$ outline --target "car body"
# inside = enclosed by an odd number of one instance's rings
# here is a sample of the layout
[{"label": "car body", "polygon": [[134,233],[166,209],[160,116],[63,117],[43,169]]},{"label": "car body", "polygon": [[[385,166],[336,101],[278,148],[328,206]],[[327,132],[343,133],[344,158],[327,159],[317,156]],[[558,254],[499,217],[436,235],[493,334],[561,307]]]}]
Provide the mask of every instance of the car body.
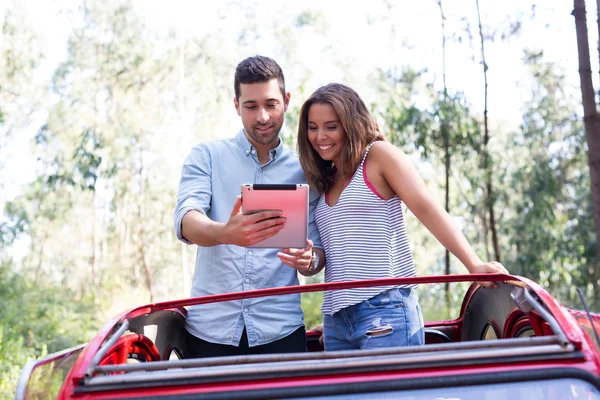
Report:
[{"label": "car body", "polygon": [[[281,398],[306,399],[449,399],[564,400],[575,399],[600,400],[600,354],[596,331],[600,318],[587,312],[567,309],[536,283],[524,277],[505,275],[448,275],[442,276],[371,280],[324,284],[313,284],[215,295],[147,305],[126,312],[109,321],[89,343],[29,363],[23,370],[15,398],[38,398],[46,392],[61,399],[169,398],[188,399],[248,399]],[[184,338],[186,306],[255,297],[383,285],[419,284],[421,297],[425,286],[446,282],[472,282],[464,294],[459,316],[452,320],[426,321],[426,344],[422,346],[330,352],[323,351],[317,330],[307,331],[307,353],[280,354],[190,359],[181,359],[185,353]],[[498,288],[483,288],[477,282],[496,281]]]}]

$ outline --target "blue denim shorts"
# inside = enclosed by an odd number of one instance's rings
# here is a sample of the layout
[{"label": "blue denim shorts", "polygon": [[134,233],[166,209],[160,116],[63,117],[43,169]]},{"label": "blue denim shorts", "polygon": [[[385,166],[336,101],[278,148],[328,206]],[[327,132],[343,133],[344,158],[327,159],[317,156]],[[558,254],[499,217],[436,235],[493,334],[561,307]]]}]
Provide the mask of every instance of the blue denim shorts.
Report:
[{"label": "blue denim shorts", "polygon": [[394,288],[362,302],[339,311],[332,316],[324,315],[324,346],[326,351],[378,348],[418,345],[424,345],[424,327],[422,314],[417,295],[409,288]]}]

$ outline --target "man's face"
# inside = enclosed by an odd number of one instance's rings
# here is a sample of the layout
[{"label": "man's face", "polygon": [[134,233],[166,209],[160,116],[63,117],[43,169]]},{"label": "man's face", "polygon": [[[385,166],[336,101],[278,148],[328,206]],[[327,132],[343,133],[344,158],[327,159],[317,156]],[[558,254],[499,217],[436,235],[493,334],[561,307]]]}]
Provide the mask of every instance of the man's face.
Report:
[{"label": "man's face", "polygon": [[284,120],[284,114],[289,104],[290,94],[286,93],[285,98],[281,92],[276,78],[267,82],[247,84],[240,84],[240,95],[238,100],[234,98],[234,102],[238,115],[240,115],[246,134],[251,143],[256,146],[268,146],[268,148],[273,148],[277,146],[279,142],[279,133],[282,127]]}]

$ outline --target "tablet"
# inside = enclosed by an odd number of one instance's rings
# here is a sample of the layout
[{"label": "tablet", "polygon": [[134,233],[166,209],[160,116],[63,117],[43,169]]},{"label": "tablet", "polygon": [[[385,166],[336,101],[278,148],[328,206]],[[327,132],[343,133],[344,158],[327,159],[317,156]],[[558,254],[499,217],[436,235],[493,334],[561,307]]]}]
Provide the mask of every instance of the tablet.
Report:
[{"label": "tablet", "polygon": [[241,188],[242,200],[242,214],[251,214],[259,211],[270,210],[282,210],[282,216],[286,218],[286,222],[283,228],[275,235],[249,247],[268,248],[302,248],[306,247],[308,227],[309,189],[308,184],[243,184]]}]

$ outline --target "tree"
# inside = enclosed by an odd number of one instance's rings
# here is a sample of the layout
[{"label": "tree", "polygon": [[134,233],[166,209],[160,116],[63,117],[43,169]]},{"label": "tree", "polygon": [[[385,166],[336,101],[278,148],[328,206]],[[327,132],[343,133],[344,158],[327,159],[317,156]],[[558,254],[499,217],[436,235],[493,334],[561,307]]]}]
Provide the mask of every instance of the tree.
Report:
[{"label": "tree", "polygon": [[479,33],[481,46],[481,61],[483,69],[484,81],[484,130],[482,156],[482,163],[485,174],[486,198],[486,206],[489,219],[489,226],[492,236],[492,247],[494,251],[495,260],[501,261],[496,224],[496,219],[494,211],[495,196],[493,190],[493,164],[489,150],[489,145],[490,137],[488,123],[488,84],[487,75],[488,67],[485,55],[485,43],[478,0],[476,0]]},{"label": "tree", "polygon": [[[22,368],[26,362],[69,347],[84,343],[92,338],[99,325],[95,318],[97,310],[90,296],[75,300],[77,294],[62,285],[54,283],[50,276],[40,276],[40,280],[33,280],[26,276],[14,272],[14,266],[9,263],[0,263],[0,301],[3,305],[0,309],[0,397],[7,398],[14,396],[17,382]],[[64,301],[68,298],[74,301]]]},{"label": "tree", "polygon": [[[449,214],[450,210],[450,170],[451,164],[450,143],[447,119],[445,113],[442,112],[440,116],[440,132],[443,139],[445,174],[445,209]],[[442,1],[438,0],[438,5],[440,10],[442,34],[442,66],[443,88],[443,99],[444,105],[448,100],[448,91],[446,81],[446,45],[445,22],[445,16],[443,10]],[[445,273],[446,275],[450,274],[450,253],[446,248],[445,255]],[[450,284],[449,282],[445,284],[447,308],[449,308],[450,296]]]},{"label": "tree", "polygon": [[549,289],[565,303],[579,306],[575,290],[577,286],[585,287],[588,295],[596,294],[597,290],[592,278],[594,271],[589,269],[596,257],[589,180],[585,173],[585,133],[576,111],[576,103],[558,66],[543,60],[543,52],[526,52],[524,59],[532,77],[531,97],[527,102],[520,131],[512,134],[512,143],[507,146],[506,152],[512,163],[506,165],[507,175],[505,179],[512,188],[512,192],[521,194],[506,199],[508,212],[501,226],[504,236],[510,236],[510,247],[506,258],[515,273],[532,278]]},{"label": "tree", "polygon": [[26,5],[21,2],[11,1],[0,4],[0,154],[0,209],[4,208],[6,201],[10,200],[5,197],[7,192],[5,183],[6,165],[13,157],[9,148],[15,137],[15,132],[20,132],[30,124],[36,112],[41,109],[46,97],[44,93],[45,85],[34,79],[34,72],[43,58],[42,52],[36,35],[33,30],[27,14]]},{"label": "tree", "polygon": [[[585,0],[574,0],[574,7],[572,14],[575,19],[576,32],[579,61],[579,70],[582,99],[584,112],[583,119],[586,133],[588,165],[591,184],[591,194],[596,237],[596,262],[600,261],[600,227],[600,121],[596,106],[595,93],[591,76],[591,71],[588,36],[585,5]],[[597,288],[600,277],[600,267],[596,264],[593,275],[594,287]]]}]

